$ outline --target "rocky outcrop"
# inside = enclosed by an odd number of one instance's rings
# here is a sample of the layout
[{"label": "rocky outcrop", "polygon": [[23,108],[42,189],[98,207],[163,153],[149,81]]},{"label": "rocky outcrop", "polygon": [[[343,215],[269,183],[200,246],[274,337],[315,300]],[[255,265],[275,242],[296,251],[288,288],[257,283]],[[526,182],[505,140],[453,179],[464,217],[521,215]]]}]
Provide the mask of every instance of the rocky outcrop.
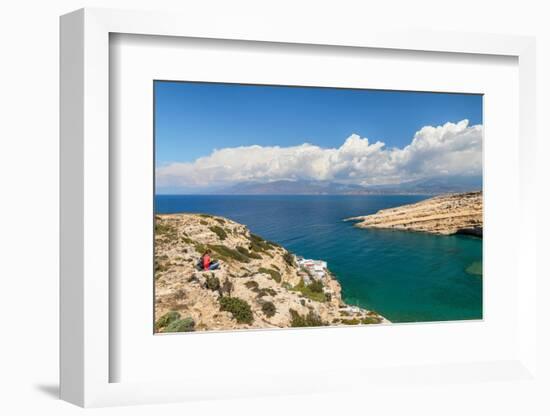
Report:
[{"label": "rocky outcrop", "polygon": [[466,234],[482,236],[483,223],[482,210],[482,192],[469,192],[464,193],[441,195],[416,203],[378,211],[376,214],[350,218],[346,220],[357,221],[356,226],[363,228],[374,228],[418,231],[444,235],[457,234]]},{"label": "rocky outcrop", "polygon": [[[253,234],[243,225],[224,218],[201,214],[156,215],[155,235],[155,332],[170,332],[212,330],[228,330],[252,328],[279,328],[303,326],[372,324],[390,322],[375,312],[346,305],[342,300],[340,283],[327,271],[323,279],[314,279],[297,264],[295,256],[282,247]],[[219,260],[220,269],[211,271],[201,271],[196,267],[200,257],[206,250],[210,251],[213,258]]]}]

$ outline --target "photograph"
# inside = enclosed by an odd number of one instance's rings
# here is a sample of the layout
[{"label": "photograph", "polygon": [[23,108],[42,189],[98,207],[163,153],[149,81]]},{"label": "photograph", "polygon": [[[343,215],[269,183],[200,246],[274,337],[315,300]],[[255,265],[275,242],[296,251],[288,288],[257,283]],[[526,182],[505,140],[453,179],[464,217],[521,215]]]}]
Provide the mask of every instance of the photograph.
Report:
[{"label": "photograph", "polygon": [[154,80],[154,334],[334,326],[338,327],[483,320],[483,94],[464,93]]}]

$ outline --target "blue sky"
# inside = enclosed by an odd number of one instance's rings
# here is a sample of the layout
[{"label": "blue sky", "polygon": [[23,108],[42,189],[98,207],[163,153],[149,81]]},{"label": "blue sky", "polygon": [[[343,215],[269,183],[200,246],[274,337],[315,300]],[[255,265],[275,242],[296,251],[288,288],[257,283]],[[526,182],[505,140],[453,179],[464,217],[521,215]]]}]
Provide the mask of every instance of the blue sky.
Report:
[{"label": "blue sky", "polygon": [[290,146],[306,142],[327,148],[340,146],[349,135],[355,133],[372,141],[381,140],[389,147],[402,147],[409,144],[415,132],[424,126],[431,125],[435,126],[467,119],[473,124],[482,124],[482,96],[478,95],[319,88],[281,87],[228,84],[175,82],[155,81],[155,134],[157,166],[170,162],[187,162],[209,154],[215,149],[256,144],[266,146]]},{"label": "blue sky", "polygon": [[266,182],[280,180],[319,180],[364,185],[398,183],[422,178],[455,175],[482,175],[482,95],[477,95],[322,88],[313,88],[155,81],[155,123],[156,187],[161,192],[191,192],[224,188],[240,182]]}]

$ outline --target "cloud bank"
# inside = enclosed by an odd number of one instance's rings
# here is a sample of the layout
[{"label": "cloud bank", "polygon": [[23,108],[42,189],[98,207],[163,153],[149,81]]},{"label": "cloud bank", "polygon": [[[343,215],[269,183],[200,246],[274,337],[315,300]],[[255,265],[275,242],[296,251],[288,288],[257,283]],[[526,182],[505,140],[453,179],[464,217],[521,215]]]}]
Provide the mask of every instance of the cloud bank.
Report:
[{"label": "cloud bank", "polygon": [[228,186],[240,182],[257,181],[266,182],[278,180],[324,180],[363,185],[395,183],[442,175],[480,175],[482,170],[482,125],[469,126],[468,119],[456,123],[447,123],[439,127],[426,126],[416,132],[409,145],[402,148],[386,148],[385,143],[378,141],[373,143],[355,134],[350,135],[339,148],[323,148],[309,143],[288,147],[271,146],[265,147],[259,145],[218,149],[209,155],[188,163],[172,163],[156,168],[157,187],[179,187],[189,189],[204,189]]}]

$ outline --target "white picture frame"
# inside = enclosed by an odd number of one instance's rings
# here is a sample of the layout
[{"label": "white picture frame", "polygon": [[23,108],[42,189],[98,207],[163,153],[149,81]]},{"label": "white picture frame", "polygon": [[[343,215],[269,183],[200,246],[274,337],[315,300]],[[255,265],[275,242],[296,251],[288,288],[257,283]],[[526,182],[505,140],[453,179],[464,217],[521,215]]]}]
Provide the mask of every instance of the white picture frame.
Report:
[{"label": "white picture frame", "polygon": [[[282,26],[274,22],[242,19],[240,23],[216,18],[210,24],[194,20],[192,16],[145,12],[98,9],[83,9],[61,17],[61,340],[61,398],[81,406],[100,406],[291,393],[330,391],[368,385],[375,380],[399,381],[433,379],[435,373],[443,379],[477,382],[486,378],[522,381],[536,376],[536,294],[535,243],[536,217],[526,214],[536,212],[533,184],[534,171],[535,111],[535,43],[533,38],[502,35],[382,31],[351,28],[345,32],[311,24],[306,32],[299,26]],[[392,50],[426,51],[445,54],[500,55],[518,58],[519,71],[519,189],[517,202],[520,215],[516,241],[518,258],[516,274],[522,271],[517,294],[518,348],[505,359],[457,363],[443,362],[435,366],[418,362],[411,379],[411,368],[368,368],[368,373],[358,364],[357,369],[330,369],[332,382],[318,382],[318,373],[302,374],[300,381],[287,372],[269,373],[269,380],[260,382],[243,379],[228,386],[222,381],[193,378],[172,381],[113,382],[110,368],[118,358],[111,348],[110,311],[114,308],[109,278],[113,261],[109,252],[111,219],[110,173],[116,169],[109,154],[110,114],[109,36],[115,34],[123,34],[310,45],[328,45],[338,48],[370,48]],[[269,337],[278,336],[274,331]]]}]

